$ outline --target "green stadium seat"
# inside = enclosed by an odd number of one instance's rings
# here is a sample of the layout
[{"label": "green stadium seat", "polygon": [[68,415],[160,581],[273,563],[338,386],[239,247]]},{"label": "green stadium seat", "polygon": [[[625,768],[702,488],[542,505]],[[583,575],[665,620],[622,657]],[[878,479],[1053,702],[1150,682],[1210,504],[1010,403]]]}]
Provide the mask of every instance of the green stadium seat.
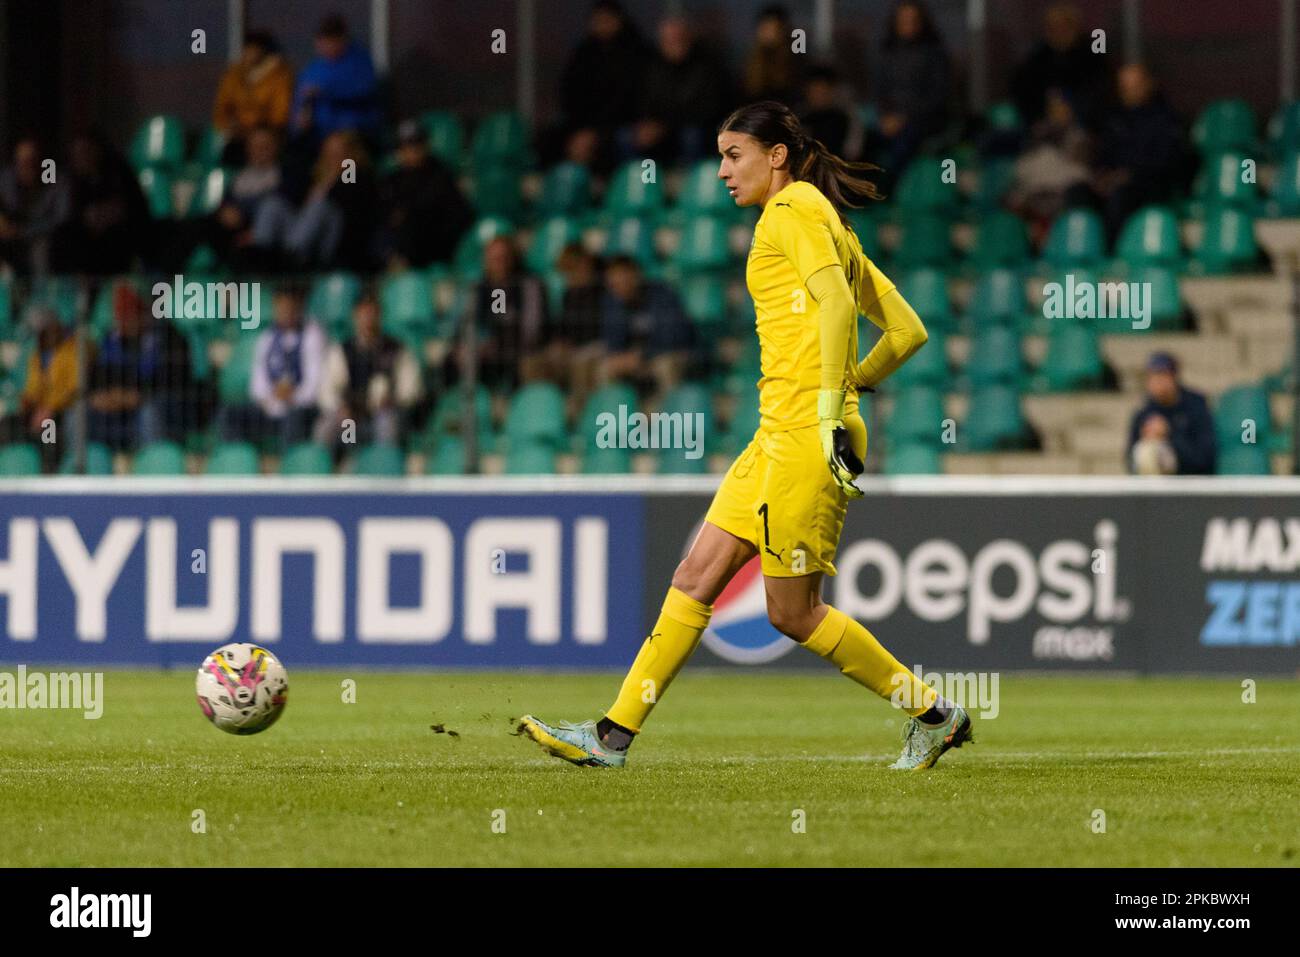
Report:
[{"label": "green stadium seat", "polygon": [[1018,270],[1006,267],[1000,267],[983,272],[979,275],[965,314],[976,324],[1003,323],[1018,325],[1027,317],[1028,307],[1025,296],[1024,280]]},{"label": "green stadium seat", "polygon": [[616,425],[620,418],[620,406],[626,408],[628,417],[637,412],[639,406],[636,390],[626,383],[615,382],[596,389],[584,403],[572,444],[575,450],[591,452],[596,447],[596,441],[601,429],[602,416],[606,414],[613,415]]},{"label": "green stadium seat", "polygon": [[1043,260],[1050,266],[1059,267],[1098,266],[1105,255],[1105,245],[1103,225],[1100,217],[1095,211],[1088,209],[1071,209],[1061,213],[1051,226],[1043,252]]},{"label": "green stadium seat", "polygon": [[[433,413],[429,418],[428,434],[434,438],[449,435],[460,435],[462,428],[465,395],[462,388],[458,387],[438,395]],[[475,424],[479,439],[480,448],[485,448],[493,432],[491,392],[481,383],[476,386],[474,402]]]},{"label": "green stadium seat", "polygon": [[1150,205],[1136,211],[1124,224],[1116,243],[1116,259],[1126,266],[1134,268],[1151,265],[1157,265],[1177,268],[1181,265],[1182,257],[1178,220],[1173,211],[1166,206]]},{"label": "green stadium seat", "polygon": [[440,159],[455,171],[461,166],[464,140],[464,131],[459,117],[455,113],[434,110],[424,113],[420,118],[420,122],[426,132],[428,147],[431,153]]},{"label": "green stadium seat", "polygon": [[731,258],[728,242],[728,227],[725,221],[715,216],[704,215],[691,218],[682,229],[674,258],[677,267],[684,273],[723,270],[730,264]]},{"label": "green stadium seat", "polygon": [[564,214],[556,214],[546,219],[535,229],[525,258],[528,268],[538,274],[547,274],[552,271],[559,256],[565,247],[572,243],[580,243],[582,238],[582,230],[576,219]]},{"label": "green stadium seat", "polygon": [[997,383],[1018,385],[1024,377],[1024,363],[1022,358],[1019,330],[1005,324],[976,326],[971,338],[969,355],[965,367],[966,382],[972,390]]},{"label": "green stadium seat", "polygon": [[[666,475],[695,475],[706,474],[709,470],[707,454],[701,454],[695,458],[688,457],[688,450],[681,448],[663,448],[655,451],[656,473]],[[689,455],[695,455],[695,451],[690,451]]]},{"label": "green stadium seat", "polygon": [[1036,391],[1063,392],[1092,389],[1103,385],[1104,366],[1096,334],[1089,326],[1077,323],[1054,324],[1048,337],[1047,352],[1034,383]]},{"label": "green stadium seat", "polygon": [[941,455],[934,446],[919,444],[907,444],[889,452],[885,459],[885,475],[934,475],[943,473]]},{"label": "green stadium seat", "polygon": [[1276,217],[1300,217],[1300,149],[1294,149],[1283,157],[1277,169],[1270,193],[1270,202],[1268,208],[1269,215]]},{"label": "green stadium seat", "polygon": [[495,165],[509,165],[519,169],[531,166],[533,162],[527,126],[519,114],[507,110],[486,115],[476,127],[471,147],[474,169]]},{"label": "green stadium seat", "polygon": [[1253,109],[1245,101],[1238,99],[1219,99],[1207,105],[1195,121],[1191,133],[1192,141],[1202,156],[1210,156],[1228,150],[1251,150],[1256,144],[1256,119]]},{"label": "green stadium seat", "polygon": [[280,474],[286,476],[319,476],[333,474],[333,462],[330,450],[319,444],[312,442],[304,442],[295,445],[286,450],[280,461]]},{"label": "green stadium seat", "polygon": [[899,268],[908,269],[927,267],[943,267],[949,265],[953,257],[949,224],[944,218],[931,215],[919,215],[902,222],[899,243],[893,254],[893,261]]},{"label": "green stadium seat", "polygon": [[140,170],[138,174],[139,184],[149,207],[150,215],[156,219],[168,219],[172,217],[174,210],[172,187],[173,183],[170,173],[161,168],[147,167]]},{"label": "green stadium seat", "polygon": [[133,138],[130,148],[131,163],[138,171],[149,167],[160,167],[173,170],[184,162],[184,130],[179,117],[168,115],[156,115],[144,121]]},{"label": "green stadium seat", "polygon": [[937,447],[941,444],[945,414],[942,396],[937,389],[918,387],[899,392],[895,398],[890,415],[885,424],[885,434],[891,446],[899,446],[907,444],[919,444]]},{"label": "green stadium seat", "polygon": [[554,474],[556,470],[556,452],[554,447],[544,442],[523,441],[511,444],[505,456],[505,473],[511,475],[545,475]]},{"label": "green stadium seat", "polygon": [[220,165],[223,152],[228,142],[224,134],[214,127],[209,126],[204,129],[197,142],[191,158],[192,162],[206,168],[211,168]]},{"label": "green stadium seat", "polygon": [[169,441],[157,441],[145,446],[136,452],[132,465],[133,474],[137,476],[177,476],[185,474],[184,452],[179,444]]},{"label": "green stadium seat", "polygon": [[915,215],[937,215],[950,220],[955,215],[960,204],[960,197],[954,174],[952,182],[944,182],[944,160],[936,157],[917,157],[909,163],[898,182],[893,199],[897,211],[904,219]]},{"label": "green stadium seat", "polygon": [[38,476],[42,474],[41,456],[36,446],[28,444],[13,444],[0,447],[0,476],[7,477],[21,477]]},{"label": "green stadium seat", "polygon": [[1193,260],[1194,271],[1207,275],[1217,275],[1256,268],[1259,257],[1259,252],[1254,233],[1254,218],[1248,213],[1238,209],[1225,207],[1208,209],[1205,219],[1203,235]]},{"label": "green stadium seat", "polygon": [[545,445],[557,450],[563,447],[568,436],[564,395],[557,386],[548,382],[537,382],[521,387],[512,397],[505,425],[505,437],[510,447],[528,444]]},{"label": "green stadium seat", "polygon": [[220,371],[218,378],[218,389],[220,400],[224,405],[240,405],[250,402],[250,388],[256,345],[256,337],[245,335],[235,340],[230,354]]},{"label": "green stadium seat", "polygon": [[582,460],[582,468],[583,474],[629,474],[632,469],[632,453],[630,449],[614,447],[606,448],[595,447],[586,452]]},{"label": "green stadium seat", "polygon": [[497,217],[513,223],[522,222],[525,212],[521,189],[519,168],[508,165],[493,164],[476,166],[473,181],[473,200],[478,215],[482,217]]},{"label": "green stadium seat", "polygon": [[664,195],[657,166],[651,169],[643,167],[641,160],[632,160],[619,167],[611,176],[604,200],[604,209],[609,218],[614,219],[630,216],[645,216],[657,218],[664,208]]},{"label": "green stadium seat", "polygon": [[613,222],[607,230],[603,252],[603,256],[626,255],[636,260],[645,269],[652,274],[658,269],[658,259],[654,241],[654,225],[646,219],[636,216],[628,216]]},{"label": "green stadium seat", "polygon": [[85,450],[84,466],[79,466],[75,452],[71,450],[64,455],[59,468],[59,473],[63,475],[73,475],[108,476],[113,474],[113,458],[111,450],[104,443],[94,442],[87,442]]},{"label": "green stadium seat", "polygon": [[1150,310],[1150,327],[1146,330],[1134,330],[1129,322],[1111,331],[1127,332],[1156,331],[1179,331],[1185,328],[1185,311],[1182,301],[1177,272],[1172,268],[1150,264],[1130,273],[1129,282],[1149,283],[1150,297],[1148,306]]},{"label": "green stadium seat", "polygon": [[431,475],[464,475],[467,469],[467,452],[464,441],[460,436],[444,435],[436,437],[432,451],[425,463],[425,473]]},{"label": "green stadium seat", "polygon": [[406,473],[405,456],[401,448],[396,445],[377,443],[360,448],[355,458],[353,471],[356,475],[372,477],[401,477]]},{"label": "green stadium seat", "polygon": [[710,215],[733,221],[738,217],[738,209],[725,184],[718,176],[719,164],[714,160],[701,160],[688,170],[677,199],[677,208],[689,216]]},{"label": "green stadium seat", "polygon": [[683,308],[697,328],[704,341],[711,341],[724,335],[728,318],[727,281],[719,276],[700,274],[687,277],[680,283],[678,289]]},{"label": "green stadium seat", "polygon": [[975,240],[971,253],[971,261],[977,270],[984,271],[1000,268],[1017,268],[1027,263],[1030,257],[1029,241],[1025,224],[1020,218],[1006,211],[998,210],[982,216],[976,224]]},{"label": "green stadium seat", "polygon": [[340,271],[318,276],[312,284],[306,304],[306,312],[317,320],[333,338],[340,339],[350,334],[352,311],[362,291],[362,280],[354,273]]},{"label": "green stadium seat", "polygon": [[184,214],[189,218],[200,218],[213,214],[220,206],[233,175],[219,166],[202,170],[199,176],[193,182],[194,190]]},{"label": "green stadium seat", "polygon": [[754,389],[751,393],[737,398],[736,406],[723,441],[724,448],[732,455],[738,455],[753,438],[761,423],[761,417],[757,392]]},{"label": "green stadium seat", "polygon": [[1197,175],[1193,186],[1194,208],[1203,210],[1213,206],[1231,206],[1253,211],[1256,207],[1258,198],[1256,184],[1253,178],[1248,181],[1243,174],[1243,163],[1251,157],[1237,150],[1230,150],[1207,157]]},{"label": "green stadium seat", "polygon": [[205,472],[209,475],[244,476],[258,475],[260,471],[259,455],[255,447],[247,442],[220,443],[212,452],[206,463]]},{"label": "green stadium seat", "polygon": [[936,268],[928,267],[913,270],[901,276],[897,284],[899,292],[921,319],[928,332],[935,331],[949,332],[955,330],[955,321],[950,299],[946,273]]},{"label": "green stadium seat", "polygon": [[545,217],[566,216],[577,216],[587,213],[592,204],[592,188],[590,171],[583,165],[567,161],[554,165],[544,176],[538,208],[540,214]]},{"label": "green stadium seat", "polygon": [[1269,122],[1267,130],[1270,148],[1273,156],[1281,159],[1300,149],[1300,101],[1290,101],[1279,106]]},{"label": "green stadium seat", "polygon": [[482,262],[483,250],[487,243],[499,236],[512,236],[515,230],[513,224],[504,218],[490,216],[478,219],[459,241],[454,257],[454,272],[460,278],[466,280],[476,280],[482,275]]},{"label": "green stadium seat", "polygon": [[1215,429],[1220,447],[1225,449],[1233,445],[1242,445],[1244,423],[1253,422],[1257,445],[1266,445],[1272,430],[1270,405],[1267,391],[1259,385],[1246,385],[1228,389],[1220,396],[1215,408]]},{"label": "green stadium seat", "polygon": [[885,386],[892,391],[910,390],[917,387],[946,391],[950,388],[952,377],[948,366],[946,348],[947,333],[940,329],[930,329],[927,325],[928,341],[885,380]]},{"label": "green stadium seat", "polygon": [[435,310],[432,282],[427,274],[418,270],[407,270],[389,276],[381,283],[379,299],[385,329],[413,328],[432,331],[435,318]]},{"label": "green stadium seat", "polygon": [[1220,446],[1218,451],[1216,471],[1220,475],[1255,476],[1272,475],[1269,451],[1265,444],[1250,445],[1241,443],[1239,439],[1230,445]]},{"label": "green stadium seat", "polygon": [[988,128],[1001,132],[1015,132],[1024,128],[1023,120],[1015,104],[1009,101],[998,101],[989,106],[985,115],[985,121]]},{"label": "green stadium seat", "polygon": [[964,449],[974,452],[983,452],[1023,448],[1028,437],[1027,428],[1020,405],[1019,393],[1010,385],[993,384],[973,392],[967,416],[960,434],[964,435]]},{"label": "green stadium seat", "polygon": [[972,199],[974,207],[982,213],[1001,209],[1004,199],[1014,180],[1014,160],[1010,158],[998,158],[988,160],[980,167],[978,175],[978,185]]}]

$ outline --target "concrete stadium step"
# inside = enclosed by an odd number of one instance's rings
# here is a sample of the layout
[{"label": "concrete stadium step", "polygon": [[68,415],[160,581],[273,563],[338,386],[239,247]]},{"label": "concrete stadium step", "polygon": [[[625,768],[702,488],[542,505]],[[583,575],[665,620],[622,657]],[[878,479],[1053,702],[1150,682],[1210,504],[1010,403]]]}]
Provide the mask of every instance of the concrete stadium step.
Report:
[{"label": "concrete stadium step", "polygon": [[1264,310],[1275,310],[1285,313],[1290,307],[1291,296],[1290,283],[1274,275],[1252,275],[1244,276],[1185,278],[1180,282],[1180,289],[1185,301],[1198,316],[1219,311],[1230,307],[1235,308],[1249,307]]},{"label": "concrete stadium step", "polygon": [[1004,452],[1000,453],[950,453],[943,456],[945,472],[949,474],[1046,475],[1066,475],[1079,474],[1083,469],[1083,464],[1077,456],[1032,452]]},{"label": "concrete stadium step", "polygon": [[1300,263],[1300,219],[1273,219],[1271,220],[1258,220],[1255,225],[1255,235],[1258,243],[1265,250],[1276,269],[1283,270],[1294,267]]}]

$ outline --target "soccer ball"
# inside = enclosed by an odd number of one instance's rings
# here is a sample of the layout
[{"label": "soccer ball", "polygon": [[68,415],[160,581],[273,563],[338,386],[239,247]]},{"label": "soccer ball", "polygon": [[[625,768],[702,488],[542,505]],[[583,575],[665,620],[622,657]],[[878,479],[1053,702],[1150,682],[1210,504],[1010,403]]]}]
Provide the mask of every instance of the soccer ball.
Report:
[{"label": "soccer ball", "polygon": [[287,701],[288,685],[286,669],[274,655],[263,647],[249,643],[231,643],[216,649],[203,662],[196,677],[196,692],[199,705],[206,717],[217,727],[229,733],[241,735],[256,734],[268,728],[280,717]]}]

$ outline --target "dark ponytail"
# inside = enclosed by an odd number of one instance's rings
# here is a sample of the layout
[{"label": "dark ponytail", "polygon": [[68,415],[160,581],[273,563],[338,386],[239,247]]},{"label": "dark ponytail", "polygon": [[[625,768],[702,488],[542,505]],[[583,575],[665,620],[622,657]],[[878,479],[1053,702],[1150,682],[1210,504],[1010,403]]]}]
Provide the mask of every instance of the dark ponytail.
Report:
[{"label": "dark ponytail", "polygon": [[767,150],[779,143],[785,144],[789,154],[788,168],[794,180],[809,182],[821,191],[844,220],[846,209],[861,207],[862,203],[853,201],[860,198],[879,200],[884,198],[872,181],[863,177],[861,173],[881,170],[879,166],[870,163],[846,161],[833,153],[820,141],[808,136],[794,113],[784,104],[774,101],[763,101],[738,108],[722,123],[718,132],[737,132],[753,136]]}]

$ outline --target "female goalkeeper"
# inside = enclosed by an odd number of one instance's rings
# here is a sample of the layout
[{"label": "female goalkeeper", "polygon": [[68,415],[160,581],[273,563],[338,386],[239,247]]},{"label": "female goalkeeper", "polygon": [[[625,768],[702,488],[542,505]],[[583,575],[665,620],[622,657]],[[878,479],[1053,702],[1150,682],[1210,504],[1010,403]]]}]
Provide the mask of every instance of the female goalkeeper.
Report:
[{"label": "female goalkeeper", "polygon": [[[947,749],[972,740],[970,716],[902,666],[863,625],[821,599],[822,576],[831,573],[848,499],[862,496],[853,479],[862,472],[867,438],[856,394],[871,390],[928,340],[922,322],[889,280],[867,257],[844,215],[851,195],[880,199],[872,183],[857,174],[877,167],[845,162],[804,133],[796,116],[780,102],[761,102],[740,108],[725,120],[718,135],[720,173],[737,205],[762,207],[747,262],[746,283],[754,303],[761,350],[760,428],[723,478],[695,542],[675,572],[658,620],[627,674],[617,699],[602,720],[551,726],[530,715],[521,719],[520,730],[555,755],[585,766],[623,767],[630,743],[698,643],[709,622],[715,600],[735,574],[756,554],[760,555],[769,618],[775,629],[836,665],[843,674],[907,711],[902,755],[891,767],[902,770],[929,769]],[[860,363],[857,354],[857,316],[862,311],[884,334]]]}]

